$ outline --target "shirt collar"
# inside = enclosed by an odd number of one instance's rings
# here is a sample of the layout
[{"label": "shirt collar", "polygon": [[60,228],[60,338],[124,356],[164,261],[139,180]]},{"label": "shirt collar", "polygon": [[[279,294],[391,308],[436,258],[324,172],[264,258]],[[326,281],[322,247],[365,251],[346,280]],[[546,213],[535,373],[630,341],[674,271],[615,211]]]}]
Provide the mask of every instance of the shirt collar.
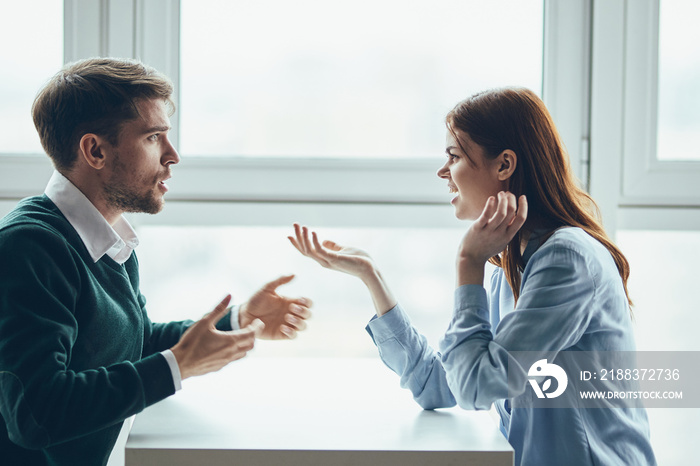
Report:
[{"label": "shirt collar", "polygon": [[139,244],[137,235],[127,220],[122,215],[114,226],[110,225],[86,196],[61,173],[55,170],[45,190],[45,194],[58,208],[78,234],[85,245],[93,260],[97,262],[106,254],[118,263],[123,264],[130,257],[131,253]]}]

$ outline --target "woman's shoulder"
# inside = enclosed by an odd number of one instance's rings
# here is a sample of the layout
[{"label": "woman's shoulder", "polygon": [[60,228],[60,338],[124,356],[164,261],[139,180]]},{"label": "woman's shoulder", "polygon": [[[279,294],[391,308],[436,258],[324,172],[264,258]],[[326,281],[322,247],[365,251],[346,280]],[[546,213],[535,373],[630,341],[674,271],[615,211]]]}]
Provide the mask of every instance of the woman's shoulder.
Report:
[{"label": "woman's shoulder", "polygon": [[532,256],[532,262],[555,260],[561,261],[562,257],[568,258],[571,266],[576,263],[585,265],[594,275],[598,275],[604,269],[612,267],[616,270],[614,260],[606,247],[580,227],[563,227],[554,231]]},{"label": "woman's shoulder", "polygon": [[545,242],[544,242],[537,252],[549,249],[567,249],[585,255],[595,254],[608,250],[599,241],[594,238],[583,229],[579,227],[561,227],[553,232]]}]

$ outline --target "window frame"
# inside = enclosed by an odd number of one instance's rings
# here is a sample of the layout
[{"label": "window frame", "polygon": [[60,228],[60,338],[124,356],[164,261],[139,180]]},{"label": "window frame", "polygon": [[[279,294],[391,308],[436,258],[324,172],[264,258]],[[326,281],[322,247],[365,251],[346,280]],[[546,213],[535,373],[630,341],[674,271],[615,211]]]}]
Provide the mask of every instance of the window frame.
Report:
[{"label": "window frame", "polygon": [[[221,224],[221,208],[229,213],[223,222],[229,224],[247,223],[252,210],[266,211],[268,216],[253,215],[257,222],[286,224],[289,211],[310,215],[322,225],[386,224],[394,222],[407,226],[455,226],[452,212],[443,221],[438,218],[449,210],[449,195],[443,181],[434,175],[443,162],[441,148],[436,148],[436,157],[423,159],[389,159],[289,158],[195,157],[183,159],[174,172],[166,212],[155,217],[133,216],[134,223],[183,224],[194,221],[198,224]],[[178,103],[180,0],[64,0],[65,63],[89,56],[126,56],[143,60],[171,77],[177,90],[173,100]],[[570,154],[574,171],[586,187],[588,182],[588,121],[591,1],[563,2],[544,0],[543,98],[551,111]],[[0,154],[0,199],[10,200],[40,193],[53,170],[48,158],[42,154]],[[172,138],[177,148],[178,117],[173,118]],[[401,218],[391,214],[397,208],[403,213]],[[312,215],[314,211],[327,214]]]},{"label": "window frame", "polygon": [[623,160],[624,171],[621,204],[633,206],[700,206],[700,194],[695,185],[700,176],[700,161],[687,161],[659,160],[657,156],[659,61],[659,22],[660,0],[644,0],[640,1],[628,1],[626,7],[626,29],[625,44],[626,48],[625,73],[624,141]]},{"label": "window frame", "polygon": [[700,230],[700,193],[693,187],[700,174],[700,162],[688,161],[659,161],[656,156],[658,77],[659,0],[595,0],[593,9],[592,34],[591,95],[591,177],[590,192],[600,206],[606,230],[613,234],[617,229],[668,230]]}]

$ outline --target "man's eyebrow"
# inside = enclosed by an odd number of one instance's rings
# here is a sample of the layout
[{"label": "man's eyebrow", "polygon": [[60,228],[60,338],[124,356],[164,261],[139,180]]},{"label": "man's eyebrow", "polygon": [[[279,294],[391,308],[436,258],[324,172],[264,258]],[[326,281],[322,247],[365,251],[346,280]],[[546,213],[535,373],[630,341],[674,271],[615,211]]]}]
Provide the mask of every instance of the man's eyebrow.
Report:
[{"label": "man's eyebrow", "polygon": [[171,127],[166,125],[164,126],[156,126],[150,127],[144,130],[143,134],[159,132],[165,132],[170,131]]}]

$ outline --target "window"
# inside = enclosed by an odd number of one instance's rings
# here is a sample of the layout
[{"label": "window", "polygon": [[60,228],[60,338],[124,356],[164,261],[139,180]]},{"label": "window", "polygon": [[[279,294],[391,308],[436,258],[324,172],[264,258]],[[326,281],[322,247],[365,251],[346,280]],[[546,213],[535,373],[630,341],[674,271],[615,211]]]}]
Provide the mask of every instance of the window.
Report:
[{"label": "window", "polygon": [[542,86],[543,1],[500,0],[486,3],[478,0],[446,0],[408,3],[397,0],[360,0],[347,4],[319,0],[283,1],[181,0],[181,151],[183,155],[224,155],[302,157],[426,157],[440,152],[445,139],[444,116],[457,102],[478,91],[497,86],[514,85],[529,87],[539,94]]},{"label": "window", "polygon": [[44,153],[32,121],[30,109],[37,91],[45,81],[58,71],[63,62],[63,2],[54,0],[28,0],[3,3],[0,19],[0,61],[3,70],[0,74],[0,127],[0,154]]},{"label": "window", "polygon": [[[618,194],[619,204],[627,208],[642,208],[650,206],[695,207],[700,206],[700,193],[695,187],[700,171],[700,150],[694,146],[700,114],[694,103],[699,93],[694,83],[700,71],[695,45],[698,34],[693,27],[688,26],[698,8],[697,3],[689,0],[645,0],[636,2],[627,2],[622,16],[625,26],[623,35],[613,32],[609,34],[603,55],[621,52],[622,68],[614,65],[606,71],[609,82],[615,85],[621,80],[623,97],[620,121],[623,131],[620,149],[622,153],[622,190]],[[617,170],[613,159],[608,158],[608,169]],[[607,124],[613,126],[619,122],[608,119]],[[602,8],[616,8],[608,5]]]},{"label": "window", "polygon": [[[632,299],[635,303],[634,312],[637,349],[641,351],[700,351],[696,330],[700,325],[700,316],[697,311],[695,262],[689,259],[689,251],[700,251],[700,231],[684,231],[620,230],[618,234],[618,244],[630,263],[631,272],[628,287]],[[695,439],[692,427],[700,409],[649,409],[651,436],[658,464],[684,464],[693,454],[685,445],[692,445]]]},{"label": "window", "polygon": [[700,3],[692,0],[662,0],[660,4],[658,61],[659,65],[658,127],[657,156],[659,160],[689,160],[700,161],[700,147],[697,143],[700,138],[700,109],[697,104],[700,100],[700,90],[697,85],[700,80],[700,55],[696,52],[696,44],[700,44],[700,32],[695,23],[700,16]]}]

